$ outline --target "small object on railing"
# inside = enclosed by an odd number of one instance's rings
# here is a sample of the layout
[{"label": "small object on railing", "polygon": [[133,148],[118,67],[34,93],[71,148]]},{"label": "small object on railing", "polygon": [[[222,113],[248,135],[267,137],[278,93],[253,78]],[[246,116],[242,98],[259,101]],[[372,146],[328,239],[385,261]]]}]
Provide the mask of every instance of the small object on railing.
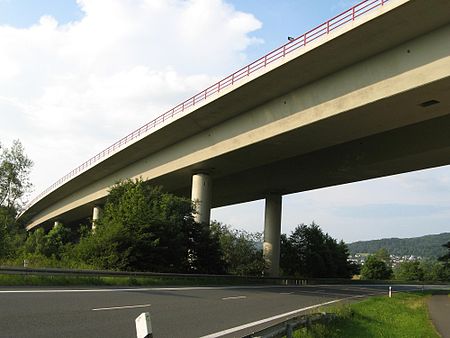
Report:
[{"label": "small object on railing", "polygon": [[151,322],[151,320],[149,312],[144,312],[135,319],[136,328],[137,334],[137,338],[153,338]]},{"label": "small object on railing", "polygon": [[392,298],[392,288],[393,287],[389,286],[389,298]]}]

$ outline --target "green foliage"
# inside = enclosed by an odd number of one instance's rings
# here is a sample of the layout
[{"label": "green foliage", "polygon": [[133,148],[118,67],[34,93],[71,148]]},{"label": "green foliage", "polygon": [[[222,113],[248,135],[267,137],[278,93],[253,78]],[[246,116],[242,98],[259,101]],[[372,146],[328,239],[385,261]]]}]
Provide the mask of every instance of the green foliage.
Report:
[{"label": "green foliage", "polygon": [[446,242],[448,243],[442,245],[443,248],[447,249],[447,253],[440,257],[439,256],[439,261],[442,261],[446,263],[447,265],[450,261],[450,241]]},{"label": "green foliage", "polygon": [[288,275],[314,278],[329,277],[346,278],[350,277],[354,268],[348,261],[348,249],[344,242],[338,242],[327,234],[324,234],[318,225],[313,222],[310,226],[303,224],[296,227],[289,237],[282,235],[281,240],[281,250],[280,265],[284,273]]},{"label": "green foliage", "polygon": [[383,280],[390,279],[392,275],[392,270],[387,263],[383,260],[374,255],[369,255],[361,269],[361,279],[378,280]]},{"label": "green foliage", "polygon": [[30,170],[33,164],[33,162],[25,155],[23,146],[21,144],[19,140],[14,140],[10,149],[0,147],[0,206],[5,206],[8,208],[13,208],[20,209],[22,202],[21,200],[31,188],[32,185],[29,176]]},{"label": "green foliage", "polygon": [[395,238],[366,241],[361,241],[348,244],[348,247],[351,254],[360,253],[367,253],[372,254],[382,248],[387,249],[391,254],[399,256],[410,255],[418,256],[426,258],[437,258],[445,254],[447,250],[442,247],[442,243],[450,242],[450,233],[443,233],[436,235],[428,235],[420,237],[403,239]]},{"label": "green foliage", "polygon": [[374,256],[380,260],[381,260],[386,263],[386,264],[388,267],[392,267],[392,263],[390,258],[390,254],[388,250],[387,249],[383,247],[384,248],[381,248],[374,253]]},{"label": "green foliage", "polygon": [[424,272],[421,266],[419,261],[407,261],[399,264],[397,268],[395,270],[395,278],[399,280],[408,281],[420,281],[424,280]]},{"label": "green foliage", "polygon": [[443,263],[435,260],[423,260],[419,261],[411,261],[403,262],[399,263],[394,270],[395,279],[405,281],[442,282],[450,280],[450,267]]},{"label": "green foliage", "polygon": [[[94,233],[82,238],[77,248],[78,257],[86,263],[104,269],[165,272],[213,272],[220,269],[218,247],[213,247],[214,240],[210,241],[211,237],[207,228],[193,221],[193,206],[190,200],[162,192],[161,188],[156,188],[141,180],[132,181],[128,180],[117,183],[111,190],[102,217],[98,222]],[[205,245],[209,246],[207,250],[203,249]]]},{"label": "green foliage", "polygon": [[332,312],[337,314],[337,318],[330,323],[314,325],[307,330],[303,329],[295,333],[294,337],[326,338],[341,337],[355,338],[366,337],[390,337],[394,338],[399,337],[424,337],[437,338],[439,337],[429,319],[426,302],[426,296],[420,294],[408,293],[396,293],[392,298],[382,297],[372,297],[363,301],[341,307],[328,308],[322,309],[327,312]]},{"label": "green foliage", "polygon": [[0,206],[0,259],[4,259],[15,255],[17,250],[23,243],[24,239],[26,235],[24,230],[19,228],[16,222],[15,218],[16,212],[15,208]]},{"label": "green foliage", "polygon": [[257,246],[262,241],[262,237],[260,233],[249,233],[245,231],[238,230],[234,230],[229,227],[218,222],[212,222],[211,226],[211,230],[218,239],[222,254],[222,259],[224,263],[224,267],[227,273],[238,275],[261,275],[265,267],[265,262],[263,258],[262,249]]}]

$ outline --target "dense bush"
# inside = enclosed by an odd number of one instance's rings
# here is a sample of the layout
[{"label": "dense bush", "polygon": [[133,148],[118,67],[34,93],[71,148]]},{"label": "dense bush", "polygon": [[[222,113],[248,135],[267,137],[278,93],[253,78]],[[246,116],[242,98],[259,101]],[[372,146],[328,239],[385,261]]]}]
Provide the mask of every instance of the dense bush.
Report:
[{"label": "dense bush", "polygon": [[383,260],[379,258],[375,255],[369,255],[361,269],[361,279],[378,280],[383,280],[390,279],[392,275],[392,270],[390,266]]},{"label": "dense bush", "polygon": [[98,222],[94,233],[82,238],[76,249],[79,259],[88,264],[104,269],[149,271],[168,272],[221,272],[221,267],[219,249],[217,242],[210,233],[208,227],[194,222],[193,215],[193,206],[190,200],[165,193],[160,188],[156,188],[141,180],[132,181],[128,180],[119,183],[111,189],[102,217]]},{"label": "dense bush", "polygon": [[262,235],[259,233],[249,233],[245,231],[233,229],[226,225],[216,222],[212,222],[211,229],[214,234],[218,239],[222,254],[222,260],[224,264],[224,270],[228,273],[238,275],[260,275],[263,273],[265,266],[265,262],[263,258],[262,247]]}]

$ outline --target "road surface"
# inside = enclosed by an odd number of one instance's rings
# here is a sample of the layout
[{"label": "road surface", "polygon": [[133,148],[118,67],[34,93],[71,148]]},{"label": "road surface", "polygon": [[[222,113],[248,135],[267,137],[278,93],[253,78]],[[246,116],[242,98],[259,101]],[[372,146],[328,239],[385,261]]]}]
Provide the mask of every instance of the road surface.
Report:
[{"label": "road surface", "polygon": [[121,338],[136,337],[135,318],[143,312],[150,312],[154,337],[217,337],[225,335],[229,337],[238,337],[271,325],[273,323],[310,310],[323,304],[359,299],[366,296],[383,293],[387,294],[387,286],[318,285],[314,286],[207,287],[145,288],[92,288],[88,289],[48,288],[0,288],[0,337],[14,338],[19,337],[117,337]]}]

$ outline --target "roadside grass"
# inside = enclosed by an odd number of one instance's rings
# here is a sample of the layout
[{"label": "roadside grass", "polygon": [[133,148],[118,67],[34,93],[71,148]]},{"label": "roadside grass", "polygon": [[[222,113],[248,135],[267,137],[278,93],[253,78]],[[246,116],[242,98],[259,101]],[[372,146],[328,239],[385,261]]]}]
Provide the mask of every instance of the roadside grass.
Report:
[{"label": "roadside grass", "polygon": [[314,324],[309,328],[303,328],[295,332],[293,336],[297,338],[301,337],[313,338],[356,337],[363,337],[367,338],[376,337],[402,337],[407,338],[418,337],[440,338],[428,317],[426,298],[429,297],[429,293],[395,293],[391,299],[386,296],[373,297],[357,303],[348,304],[332,307],[328,307],[321,310],[330,313],[335,313],[337,317],[329,323],[325,324]]},{"label": "roadside grass", "polygon": [[132,277],[126,276],[122,277],[94,276],[65,276],[43,275],[24,275],[4,274],[0,276],[0,286],[197,286],[220,285],[262,284],[265,282],[256,280],[251,281],[241,280],[243,279],[223,278],[219,277],[215,278],[208,278],[194,277],[190,278],[170,277]]}]

